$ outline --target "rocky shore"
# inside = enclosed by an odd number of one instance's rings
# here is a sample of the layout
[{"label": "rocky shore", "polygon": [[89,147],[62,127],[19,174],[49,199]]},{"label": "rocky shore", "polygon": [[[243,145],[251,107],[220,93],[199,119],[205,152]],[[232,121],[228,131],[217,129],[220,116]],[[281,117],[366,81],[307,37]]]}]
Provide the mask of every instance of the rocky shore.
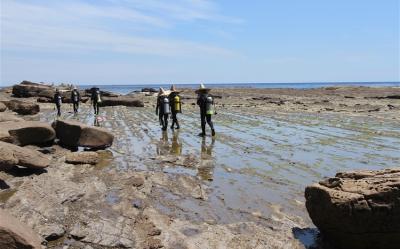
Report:
[{"label": "rocky shore", "polygon": [[[399,166],[398,145],[400,141],[400,88],[336,87],[303,90],[287,89],[212,89],[217,103],[217,139],[197,139],[194,134],[198,126],[196,99],[193,90],[183,88],[181,93],[183,100],[182,131],[162,133],[154,113],[155,94],[152,90],[122,96],[112,93],[103,92],[105,100],[101,109],[100,121],[92,113],[87,90],[80,91],[84,101],[79,114],[74,116],[68,102],[70,87],[60,88],[64,97],[62,118],[56,119],[50,97],[54,94],[54,86],[24,82],[15,87],[2,89],[0,95],[0,206],[6,213],[0,215],[21,223],[12,228],[0,220],[0,231],[10,231],[29,240],[26,248],[169,248],[173,249],[222,248],[311,248],[330,249],[334,240],[341,248],[385,248],[385,244],[377,243],[384,237],[370,237],[382,231],[388,234],[383,241],[393,241],[399,238],[398,219],[399,178],[398,169],[363,173],[341,173],[318,184],[311,184],[339,172],[357,169],[380,170]],[[366,217],[383,225],[365,230],[360,222]],[[369,237],[374,241],[364,247],[357,242]],[[392,217],[390,225],[382,220],[383,213],[385,219]],[[16,243],[7,239],[3,247]],[[338,214],[327,219],[326,212]],[[324,236],[320,236],[312,222],[317,226]],[[353,238],[349,234],[361,234]]]}]

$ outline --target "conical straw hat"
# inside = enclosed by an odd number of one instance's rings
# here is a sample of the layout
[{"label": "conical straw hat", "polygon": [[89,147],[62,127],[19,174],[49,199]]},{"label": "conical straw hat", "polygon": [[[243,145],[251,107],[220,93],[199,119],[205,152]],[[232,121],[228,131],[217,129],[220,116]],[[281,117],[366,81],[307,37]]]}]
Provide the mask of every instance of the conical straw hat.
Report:
[{"label": "conical straw hat", "polygon": [[170,89],[172,93],[173,92],[178,92],[176,89],[175,85],[173,84],[172,84]]},{"label": "conical straw hat", "polygon": [[206,88],[204,84],[202,83],[201,82],[199,89],[195,91],[196,93],[203,92],[207,92],[211,90],[210,88]]}]

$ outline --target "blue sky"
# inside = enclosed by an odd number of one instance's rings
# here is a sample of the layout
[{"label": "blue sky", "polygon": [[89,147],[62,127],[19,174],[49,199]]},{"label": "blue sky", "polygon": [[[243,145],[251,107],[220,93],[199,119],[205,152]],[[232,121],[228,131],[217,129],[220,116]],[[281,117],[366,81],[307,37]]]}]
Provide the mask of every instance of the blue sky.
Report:
[{"label": "blue sky", "polygon": [[309,0],[282,0],[278,1],[260,0],[245,1],[235,0],[79,0],[1,0],[1,67],[0,84],[5,85],[17,83],[23,80],[50,82],[66,82],[80,84],[117,84],[182,83],[287,82],[400,81],[399,17],[400,13],[400,0],[337,0],[333,1]]}]

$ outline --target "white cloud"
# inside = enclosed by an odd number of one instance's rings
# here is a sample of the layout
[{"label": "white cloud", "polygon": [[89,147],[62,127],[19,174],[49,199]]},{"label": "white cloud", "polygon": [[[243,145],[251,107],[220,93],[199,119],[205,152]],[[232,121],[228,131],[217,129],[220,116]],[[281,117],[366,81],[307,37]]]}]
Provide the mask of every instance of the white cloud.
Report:
[{"label": "white cloud", "polygon": [[148,0],[144,1],[130,0],[112,0],[104,1],[95,5],[82,1],[46,1],[34,4],[21,1],[3,0],[1,11],[1,50],[15,50],[19,51],[26,50],[37,52],[43,51],[60,52],[100,51],[116,53],[146,54],[164,56],[232,56],[233,52],[221,47],[186,40],[144,35],[141,31],[171,28],[176,22],[181,21],[207,20],[212,21],[236,21],[218,14],[217,6],[209,1],[201,0],[187,0],[167,1]]}]

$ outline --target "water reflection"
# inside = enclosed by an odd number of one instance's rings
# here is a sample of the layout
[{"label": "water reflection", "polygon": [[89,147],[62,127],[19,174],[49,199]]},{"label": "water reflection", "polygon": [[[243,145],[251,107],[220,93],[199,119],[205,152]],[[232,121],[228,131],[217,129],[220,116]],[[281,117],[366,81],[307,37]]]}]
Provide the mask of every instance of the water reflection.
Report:
[{"label": "water reflection", "polygon": [[158,155],[169,155],[170,153],[170,147],[168,139],[168,133],[167,131],[163,131],[160,139],[157,144],[156,149],[157,156]]},{"label": "water reflection", "polygon": [[179,138],[179,129],[177,132],[176,130],[173,134],[171,146],[171,150],[170,150],[172,155],[178,156],[182,155],[182,143],[180,139]]},{"label": "water reflection", "polygon": [[94,119],[94,124],[92,125],[99,127],[100,127],[100,124],[99,119],[100,118],[96,117]]},{"label": "water reflection", "polygon": [[198,172],[197,175],[203,180],[213,181],[214,164],[213,151],[215,142],[215,138],[212,138],[210,143],[208,145],[205,137],[203,137],[202,140],[201,147],[201,151],[200,164],[198,168]]}]

